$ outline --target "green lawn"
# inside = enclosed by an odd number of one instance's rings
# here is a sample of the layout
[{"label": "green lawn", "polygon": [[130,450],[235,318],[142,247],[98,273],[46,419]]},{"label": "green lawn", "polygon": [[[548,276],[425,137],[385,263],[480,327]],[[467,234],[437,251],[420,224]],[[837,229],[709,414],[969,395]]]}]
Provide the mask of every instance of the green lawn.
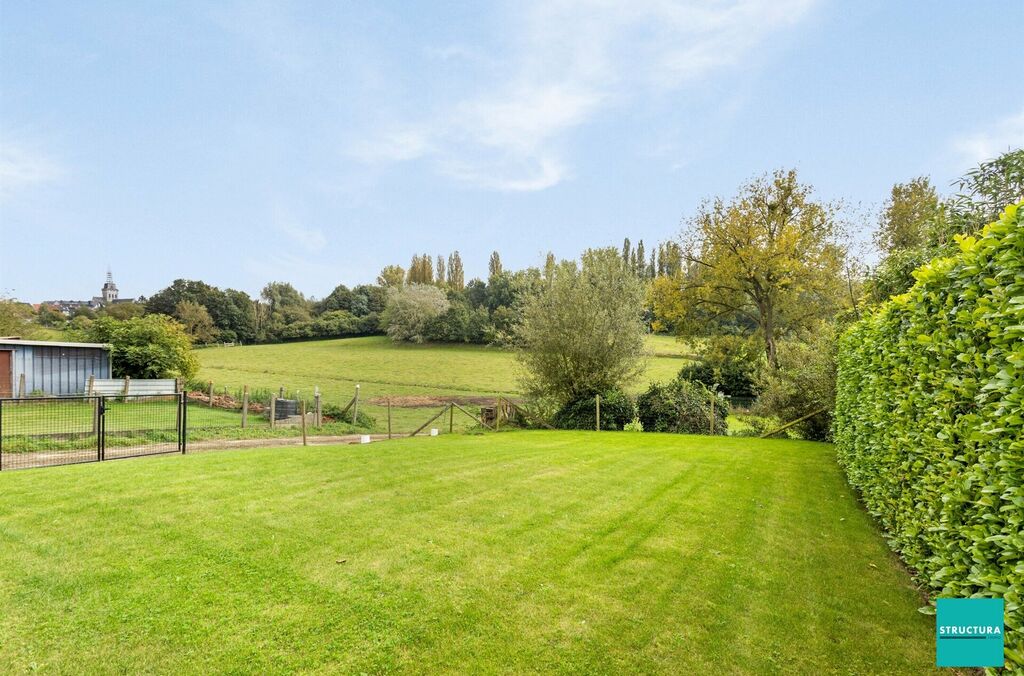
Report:
[{"label": "green lawn", "polygon": [[10,672],[167,673],[413,672],[738,673],[926,673],[933,663],[932,622],[916,610],[921,601],[841,476],[831,446],[804,442],[618,433],[518,432],[495,435],[412,439],[361,446],[264,449],[154,458],[0,474],[0,662]]},{"label": "green lawn", "polygon": [[[477,396],[516,395],[515,358],[511,352],[493,347],[453,344],[395,344],[385,337],[370,337],[264,345],[207,348],[197,351],[201,364],[200,379],[213,381],[218,389],[225,386],[234,389],[249,385],[254,388],[299,390],[303,396],[311,396],[315,385],[320,387],[325,402],[343,405],[352,398],[356,384],[361,384],[362,410],[376,417],[378,432],[385,428],[386,410],[383,406],[368,404],[368,400],[390,396]],[[673,378],[686,362],[682,345],[669,336],[648,336],[648,348],[651,354],[644,377],[633,388],[642,390],[649,382]],[[395,430],[410,431],[428,419],[432,410],[394,408]]]}]

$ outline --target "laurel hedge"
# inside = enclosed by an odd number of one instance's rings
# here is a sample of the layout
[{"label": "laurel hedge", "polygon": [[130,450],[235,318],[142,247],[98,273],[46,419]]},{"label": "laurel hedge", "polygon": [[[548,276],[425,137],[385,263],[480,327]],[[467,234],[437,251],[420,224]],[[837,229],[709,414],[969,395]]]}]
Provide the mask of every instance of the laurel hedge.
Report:
[{"label": "laurel hedge", "polygon": [[868,509],[879,520],[891,543],[934,597],[997,597],[1005,599],[1007,667],[1024,669],[1024,353],[1024,230],[1018,214],[1024,213],[1024,202],[1006,209],[1000,220],[985,227],[978,236],[958,238],[959,252],[954,256],[936,259],[915,271],[916,284],[909,292],[892,299],[853,326],[840,338],[834,434],[837,453],[852,486],[860,492]]}]

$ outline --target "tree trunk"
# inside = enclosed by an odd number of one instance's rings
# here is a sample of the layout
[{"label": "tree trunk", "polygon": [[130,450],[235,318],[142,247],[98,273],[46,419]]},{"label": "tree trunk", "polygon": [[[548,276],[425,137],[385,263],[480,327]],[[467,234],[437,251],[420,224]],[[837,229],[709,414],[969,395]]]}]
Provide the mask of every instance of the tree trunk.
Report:
[{"label": "tree trunk", "polygon": [[767,333],[765,335],[765,348],[767,360],[771,366],[777,370],[781,369],[778,358],[775,336]]},{"label": "tree trunk", "polygon": [[770,301],[766,301],[760,305],[762,321],[762,329],[764,336],[766,358],[768,362],[774,369],[779,370],[780,368],[778,357],[776,340],[773,308]]}]

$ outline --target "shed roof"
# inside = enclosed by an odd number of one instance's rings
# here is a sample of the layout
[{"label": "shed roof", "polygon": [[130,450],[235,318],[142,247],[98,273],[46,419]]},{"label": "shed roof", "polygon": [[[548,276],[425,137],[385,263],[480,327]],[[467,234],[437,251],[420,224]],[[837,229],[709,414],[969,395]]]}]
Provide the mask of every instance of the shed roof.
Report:
[{"label": "shed roof", "polygon": [[108,350],[113,346],[109,344],[70,342],[47,341],[25,340],[14,338],[0,338],[0,345],[7,346],[34,346],[55,347],[88,348]]}]

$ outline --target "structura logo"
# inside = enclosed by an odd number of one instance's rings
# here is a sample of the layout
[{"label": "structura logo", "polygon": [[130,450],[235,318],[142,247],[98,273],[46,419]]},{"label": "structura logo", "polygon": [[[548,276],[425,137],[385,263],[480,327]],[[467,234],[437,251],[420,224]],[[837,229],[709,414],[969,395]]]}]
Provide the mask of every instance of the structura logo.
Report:
[{"label": "structura logo", "polygon": [[1002,599],[980,598],[976,599],[938,599],[936,606],[936,665],[942,667],[1003,667],[1004,603]]}]

